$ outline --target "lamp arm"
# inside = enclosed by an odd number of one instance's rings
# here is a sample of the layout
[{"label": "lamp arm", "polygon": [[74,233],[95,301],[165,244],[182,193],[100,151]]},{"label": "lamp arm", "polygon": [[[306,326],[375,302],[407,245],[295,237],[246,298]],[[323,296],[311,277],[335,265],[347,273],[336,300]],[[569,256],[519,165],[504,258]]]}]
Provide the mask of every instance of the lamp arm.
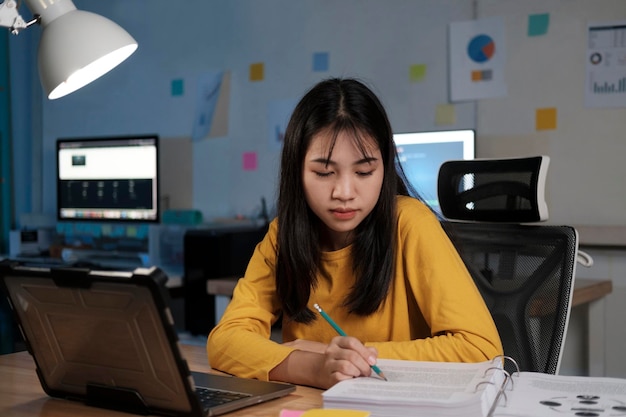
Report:
[{"label": "lamp arm", "polygon": [[19,13],[17,4],[15,0],[6,0],[0,4],[0,26],[9,28],[12,34],[17,35],[19,31],[28,27],[35,23],[40,23],[40,15],[35,15],[31,21],[25,22],[21,15]]}]

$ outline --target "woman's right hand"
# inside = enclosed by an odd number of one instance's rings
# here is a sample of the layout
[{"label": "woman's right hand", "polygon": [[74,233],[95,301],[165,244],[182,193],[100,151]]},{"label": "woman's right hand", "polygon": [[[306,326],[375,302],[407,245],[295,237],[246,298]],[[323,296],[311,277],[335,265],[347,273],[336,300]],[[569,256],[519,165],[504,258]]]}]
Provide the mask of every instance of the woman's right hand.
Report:
[{"label": "woman's right hand", "polygon": [[366,347],[356,338],[344,336],[337,336],[331,340],[323,352],[318,352],[321,342],[299,341],[289,342],[292,347],[308,347],[312,349],[295,350],[287,358],[271,371],[269,375],[270,379],[327,389],[343,380],[364,376],[370,376],[372,371],[370,365],[376,364],[377,352],[375,348]]},{"label": "woman's right hand", "polygon": [[335,383],[345,379],[366,376],[370,376],[372,371],[371,366],[376,364],[378,354],[376,349],[372,347],[366,347],[357,338],[346,336],[338,336],[333,338],[324,353],[324,359],[323,372],[330,374],[331,380],[335,380]]}]

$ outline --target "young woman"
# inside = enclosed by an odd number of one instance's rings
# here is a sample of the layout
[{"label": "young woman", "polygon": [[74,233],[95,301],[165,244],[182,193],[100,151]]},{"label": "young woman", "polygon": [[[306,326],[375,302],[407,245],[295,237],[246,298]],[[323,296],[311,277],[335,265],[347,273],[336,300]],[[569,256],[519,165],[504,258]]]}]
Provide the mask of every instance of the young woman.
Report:
[{"label": "young woman", "polygon": [[[211,367],[240,376],[327,388],[344,379],[370,375],[377,358],[413,360],[470,362],[487,360],[502,353],[501,342],[491,316],[464,265],[433,212],[419,199],[411,197],[401,169],[396,163],[396,153],[389,121],[381,102],[368,87],[355,79],[328,79],[314,86],[297,104],[286,131],[282,154],[277,218],[271,222],[268,233],[256,248],[243,278],[239,280],[229,304],[220,322],[209,335],[207,350]],[[340,336],[313,308],[318,303],[349,336]],[[283,344],[270,340],[271,325],[281,319]]]}]

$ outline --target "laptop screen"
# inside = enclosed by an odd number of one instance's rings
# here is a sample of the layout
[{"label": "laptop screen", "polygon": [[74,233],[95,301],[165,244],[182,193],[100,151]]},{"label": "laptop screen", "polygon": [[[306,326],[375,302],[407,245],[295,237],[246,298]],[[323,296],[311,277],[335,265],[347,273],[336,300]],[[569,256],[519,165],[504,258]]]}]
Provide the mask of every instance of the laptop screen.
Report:
[{"label": "laptop screen", "polygon": [[92,272],[85,270],[47,270],[40,268],[14,268],[4,275],[4,283],[16,312],[29,349],[35,360],[42,386],[48,395],[65,398],[77,398],[96,405],[136,412],[167,410],[186,415],[200,415],[199,404],[193,392],[193,383],[185,362],[181,357],[169,310],[166,305],[157,305],[164,298],[154,295],[160,288],[156,282],[162,272],[156,268],[129,272]]}]

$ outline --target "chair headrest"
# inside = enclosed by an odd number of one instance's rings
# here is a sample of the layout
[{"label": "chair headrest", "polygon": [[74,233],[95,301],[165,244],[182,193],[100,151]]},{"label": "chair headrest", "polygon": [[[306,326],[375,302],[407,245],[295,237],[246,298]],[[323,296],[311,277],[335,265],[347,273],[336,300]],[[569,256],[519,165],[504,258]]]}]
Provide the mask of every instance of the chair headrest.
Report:
[{"label": "chair headrest", "polygon": [[440,168],[438,178],[438,198],[442,214],[448,219],[455,220],[520,223],[544,221],[548,219],[548,209],[545,200],[545,183],[549,160],[549,156],[536,156],[532,157],[495,159],[456,160],[444,162]]}]

